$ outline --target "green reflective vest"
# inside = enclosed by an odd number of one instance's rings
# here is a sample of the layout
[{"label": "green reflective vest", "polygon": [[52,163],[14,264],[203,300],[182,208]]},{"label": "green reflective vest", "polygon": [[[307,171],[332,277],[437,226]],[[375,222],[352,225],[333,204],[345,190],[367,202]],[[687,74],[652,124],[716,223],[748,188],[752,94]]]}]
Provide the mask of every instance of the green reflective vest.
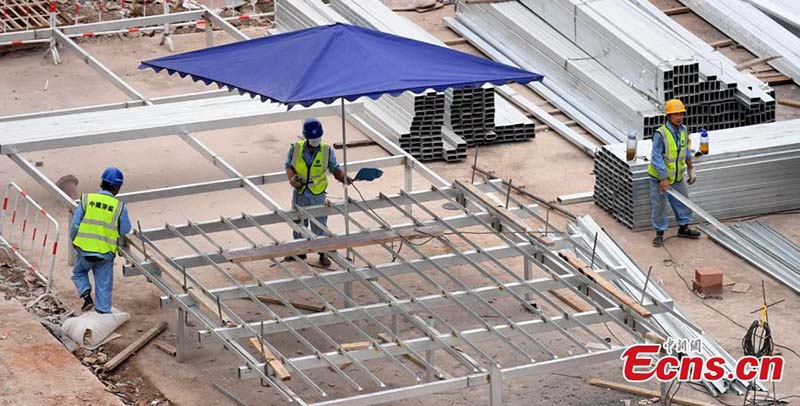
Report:
[{"label": "green reflective vest", "polygon": [[[681,181],[686,168],[686,159],[689,152],[689,147],[687,143],[689,139],[685,126],[680,134],[680,146],[676,145],[675,138],[670,130],[666,125],[661,125],[657,130],[664,140],[665,150],[663,155],[666,166],[667,178],[670,184]],[[648,168],[648,173],[653,177],[662,181],[656,168],[651,162]]]},{"label": "green reflective vest", "polygon": [[328,184],[326,172],[328,168],[330,152],[330,147],[323,143],[320,144],[314,157],[310,170],[303,156],[303,151],[306,141],[304,140],[294,143],[292,151],[291,164],[297,174],[305,180],[305,185],[297,190],[298,195],[302,194],[307,189],[314,195],[319,195],[325,192]]},{"label": "green reflective vest", "polygon": [[117,241],[119,237],[119,221],[122,210],[124,204],[114,197],[99,193],[91,193],[81,195],[81,204],[84,211],[84,215],[78,228],[73,244],[83,251],[104,254],[117,252]]}]

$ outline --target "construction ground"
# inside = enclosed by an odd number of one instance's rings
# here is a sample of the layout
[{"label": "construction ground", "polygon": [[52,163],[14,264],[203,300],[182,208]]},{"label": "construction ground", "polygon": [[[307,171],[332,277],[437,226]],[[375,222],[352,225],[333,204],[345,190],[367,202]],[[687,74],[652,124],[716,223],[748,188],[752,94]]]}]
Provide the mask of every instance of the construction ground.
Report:
[{"label": "construction ground", "polygon": [[[196,340],[202,325],[190,315],[185,329],[186,345],[181,362],[168,351],[177,345],[175,311],[158,305],[164,292],[143,277],[114,276],[114,307],[132,315],[117,331],[122,336],[94,352],[81,349],[70,356],[35,320],[48,312],[27,313],[19,310],[42,291],[42,285],[4,266],[0,276],[0,388],[0,405],[47,404],[217,405],[240,404],[285,404],[288,400],[269,385],[259,385],[259,379],[242,380],[235,374],[242,358],[215,339]],[[704,236],[698,241],[669,237],[661,249],[651,246],[652,231],[632,231],[591,201],[562,207],[574,215],[590,215],[644,271],[652,267],[649,283],[659,285],[678,306],[735,358],[742,356],[742,338],[763,304],[762,281],[769,306],[769,320],[775,342],[786,361],[784,378],[774,386],[774,396],[792,405],[800,401],[800,314],[800,295]],[[94,192],[104,167],[117,166],[125,172],[124,193],[231,178],[176,135],[20,153],[21,157],[52,181],[70,173],[78,179],[78,193]],[[595,160],[536,118],[536,139],[480,147],[476,174],[473,168],[474,147],[461,162],[425,162],[426,167],[449,182],[482,182],[486,176],[509,181],[550,202],[561,196],[595,189]],[[0,48],[0,117],[121,102],[130,100],[74,53],[62,52],[60,65],[43,56],[47,44],[22,49]],[[660,399],[589,385],[590,378],[623,383],[619,358],[515,378],[502,383],[502,400],[508,405],[629,405],[659,403]],[[148,99],[210,90],[206,85],[137,68],[141,61],[171,54],[157,36],[122,35],[80,39],[80,46]],[[244,175],[283,173],[288,145],[299,137],[299,118],[288,121],[200,132],[194,137]],[[135,229],[151,230],[176,225],[271,211],[252,192],[239,188],[130,203],[128,207]],[[80,309],[67,259],[69,211],[61,201],[10,159],[0,160],[0,184],[17,183],[58,221],[61,231],[53,281],[54,294],[69,311]],[[446,26],[442,18],[455,14],[452,4],[428,12],[397,11],[455,49],[480,55],[479,51]],[[469,405],[490,403],[490,387],[485,385],[393,400],[387,404]],[[409,192],[398,180],[404,177],[404,166],[388,166],[382,179],[357,185],[367,200]],[[112,372],[97,372],[100,366],[159,322],[167,322],[167,329]],[[696,268],[715,267],[725,275],[722,296],[703,298],[690,289]],[[710,44],[728,37],[691,11],[671,11],[671,18]],[[800,214],[789,212],[757,216],[789,239],[800,243]],[[333,398],[352,396],[352,388],[332,370],[318,369],[310,379]],[[676,395],[711,404],[741,404],[744,397],[729,392],[714,398],[700,387],[684,384]],[[185,29],[171,35],[175,53],[204,48],[207,38],[205,32]],[[525,86],[510,86],[582,135],[589,132]],[[282,333],[268,339],[288,357],[313,356],[292,334]],[[348,149],[348,160],[354,162],[396,155],[377,144]],[[408,380],[393,362],[374,363],[370,371],[391,385]],[[284,181],[257,186],[285,208],[289,206],[292,191]],[[338,108],[321,116],[328,142],[340,141],[341,129]],[[324,330],[339,343],[364,341],[346,324],[335,324]],[[407,289],[420,295],[433,294],[420,277],[410,274],[393,278]],[[773,85],[777,100],[800,101],[800,88],[791,81]],[[548,347],[561,354],[571,354],[573,343],[552,332],[541,336]],[[411,257],[449,253],[442,241],[428,246],[403,248]],[[480,284],[481,275],[463,264],[447,269],[467,284]],[[239,26],[251,38],[260,37],[271,24],[266,17]],[[471,314],[445,305],[442,311],[453,324],[470,326]],[[737,64],[755,59],[744,47],[728,46],[720,50]],[[247,300],[229,300],[228,305],[240,315],[257,315],[261,309]],[[800,108],[777,103],[775,121],[800,119]],[[358,251],[378,263],[390,262],[391,256],[377,244]],[[442,196],[426,206],[436,215],[444,217],[457,215]],[[468,238],[482,247],[497,245],[498,236],[478,232]],[[210,286],[226,286],[225,273],[204,272],[201,279]],[[592,330],[603,338],[629,333],[611,323]],[[286,295],[291,301],[320,304],[319,298],[302,290]],[[299,394],[320,401],[294,372],[290,382]],[[373,292],[357,283],[352,292],[354,300],[374,301]],[[407,222],[399,210],[379,211],[392,225]],[[675,0],[651,0],[661,10],[679,10],[683,5]],[[348,142],[372,139],[348,122]],[[430,191],[431,181],[415,175],[412,191]],[[549,209],[546,216],[558,227],[565,227],[568,219]],[[160,247],[169,252],[182,250],[180,241],[164,239]],[[511,197],[530,206],[539,203],[540,214],[544,215],[544,205],[516,192]],[[262,261],[258,269],[265,278],[276,277],[277,269]],[[342,202],[342,190],[337,183],[330,186],[328,200]],[[214,45],[234,41],[225,31],[213,31]],[[233,232],[219,235],[219,245],[239,245]],[[347,364],[341,370],[368,383],[355,364]],[[271,229],[279,241],[291,240],[289,227]],[[528,312],[512,303],[503,308],[517,319]],[[458,372],[458,360],[441,354],[442,364]],[[332,287],[319,290],[345,309]],[[343,230],[342,216],[331,216],[331,230]],[[506,348],[485,346],[480,348],[501,358]],[[289,310],[275,304],[269,308],[285,317],[293,316]],[[743,294],[732,291],[733,284],[751,286]],[[288,267],[301,274],[312,270],[291,263]],[[657,381],[635,386],[659,391]],[[246,273],[232,273],[242,284],[248,281]],[[438,281],[449,289],[457,289],[456,281]],[[196,239],[204,252],[216,249]],[[325,347],[324,339],[314,335],[314,344]],[[506,197],[500,191],[493,191],[500,204]],[[401,322],[401,329],[413,330],[412,324]],[[420,365],[403,361],[416,371]],[[117,270],[126,261],[117,259]],[[359,221],[370,217],[362,212]]]}]

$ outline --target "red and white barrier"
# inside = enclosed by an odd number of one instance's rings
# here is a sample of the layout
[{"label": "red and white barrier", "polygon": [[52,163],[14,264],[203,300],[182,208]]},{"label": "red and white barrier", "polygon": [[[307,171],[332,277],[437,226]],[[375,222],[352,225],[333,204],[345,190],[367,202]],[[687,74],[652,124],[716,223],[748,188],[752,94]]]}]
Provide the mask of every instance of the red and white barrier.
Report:
[{"label": "red and white barrier", "polygon": [[[23,190],[16,183],[10,182],[6,189],[0,212],[0,245],[6,249],[23,264],[23,267],[32,272],[46,285],[46,291],[37,301],[50,294],[55,261],[57,254],[60,229],[58,222]],[[43,271],[47,273],[46,277]]]}]

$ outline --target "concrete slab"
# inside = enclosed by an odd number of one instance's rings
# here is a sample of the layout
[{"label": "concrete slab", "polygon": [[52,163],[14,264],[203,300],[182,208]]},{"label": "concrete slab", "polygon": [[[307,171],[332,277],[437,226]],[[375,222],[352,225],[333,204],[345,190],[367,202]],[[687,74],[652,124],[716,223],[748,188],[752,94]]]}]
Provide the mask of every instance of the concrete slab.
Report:
[{"label": "concrete slab", "polygon": [[0,306],[0,363],[0,405],[35,405],[39,404],[78,405],[124,405],[119,399],[105,391],[104,385],[54,338],[48,331],[27,312],[21,302],[1,301]]}]

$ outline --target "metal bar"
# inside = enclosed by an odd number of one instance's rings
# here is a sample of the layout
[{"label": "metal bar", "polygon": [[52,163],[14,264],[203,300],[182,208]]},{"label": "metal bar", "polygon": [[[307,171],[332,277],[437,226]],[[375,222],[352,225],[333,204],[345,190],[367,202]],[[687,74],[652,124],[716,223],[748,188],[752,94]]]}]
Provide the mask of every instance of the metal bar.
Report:
[{"label": "metal bar", "polygon": [[[245,41],[251,39],[241,32],[241,31],[226,20],[222,18],[204,5],[201,5],[203,11],[204,9],[203,17],[205,18],[206,24],[212,24],[218,26],[222,29],[237,41]],[[207,27],[212,26],[208,25]]]},{"label": "metal bar", "polygon": [[77,206],[76,202],[57,186],[38,169],[24,158],[15,153],[7,154],[7,156],[37,182],[48,191],[65,207],[71,212]]}]

